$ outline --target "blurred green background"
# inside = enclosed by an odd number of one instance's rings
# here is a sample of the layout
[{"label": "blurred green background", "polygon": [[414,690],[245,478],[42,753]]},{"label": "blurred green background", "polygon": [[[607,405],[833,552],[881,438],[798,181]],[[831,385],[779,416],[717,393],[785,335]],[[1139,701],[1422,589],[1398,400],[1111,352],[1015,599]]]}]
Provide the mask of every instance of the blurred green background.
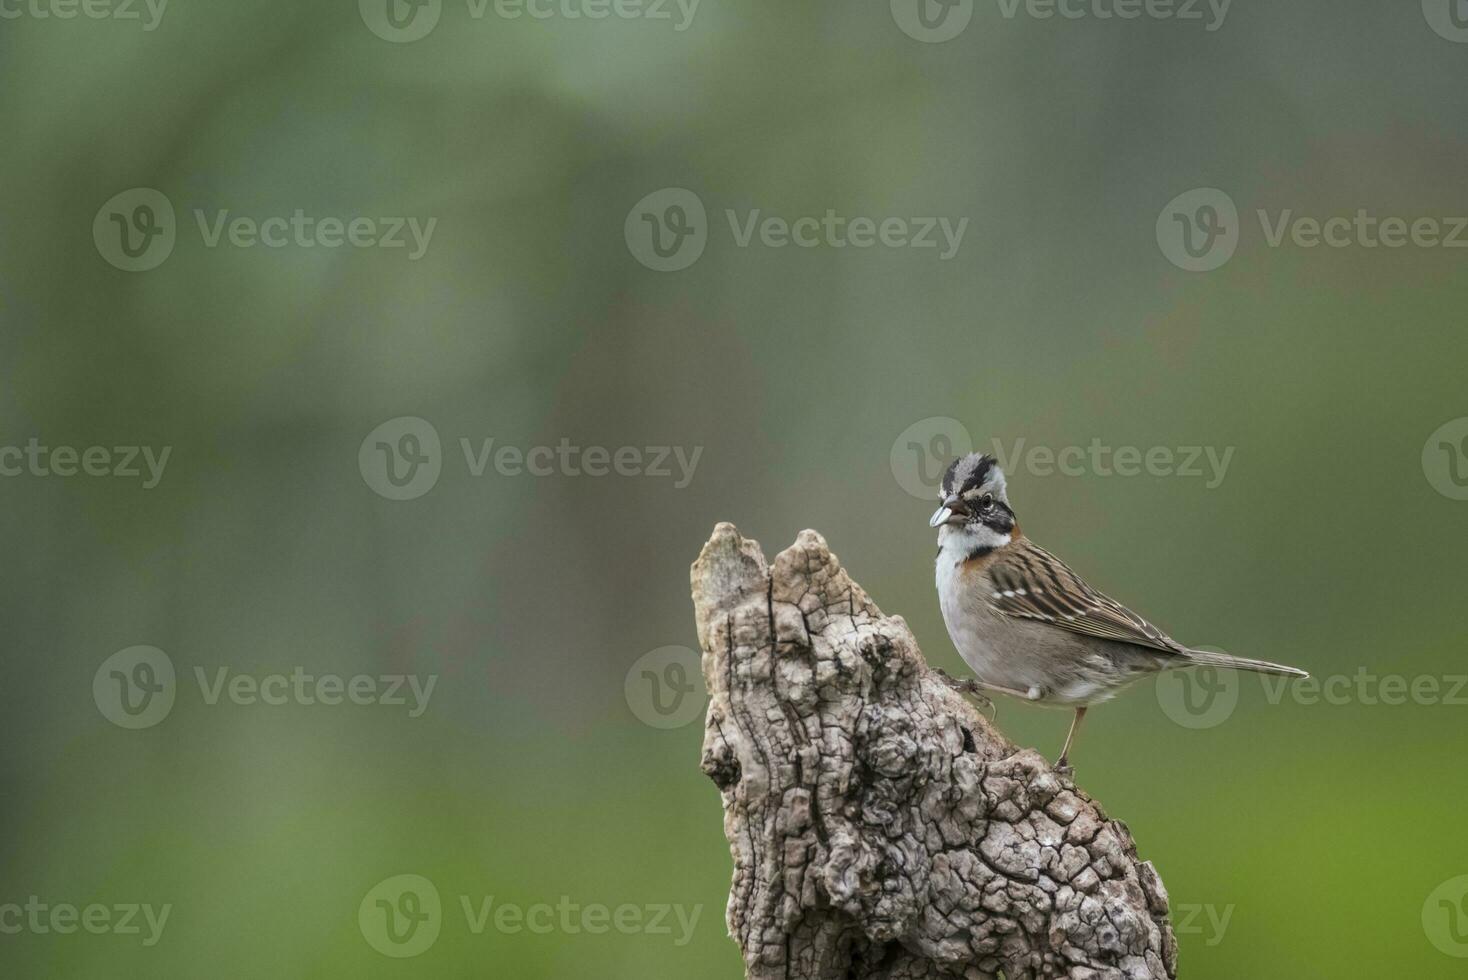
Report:
[{"label": "blurred green background", "polygon": [[[157,21],[55,16],[7,4],[0,45],[0,447],[172,447],[161,481],[19,471],[1,478],[0,903],[172,905],[163,936],[0,932],[0,974],[9,977],[742,977],[722,920],[730,869],[716,789],[699,773],[701,722],[663,729],[640,720],[638,658],[665,645],[695,646],[687,569],[716,520],[732,520],[773,554],[814,526],[886,612],[904,614],[932,664],[960,670],[933,595],[931,503],[903,489],[932,465],[912,451],[957,419],[976,446],[1234,447],[1225,479],[1011,471],[1011,498],[1029,534],[1185,642],[1302,665],[1318,676],[1465,674],[1462,557],[1468,512],[1435,429],[1468,414],[1465,253],[1445,247],[1271,246],[1256,215],[1464,216],[1468,44],[1454,42],[1446,4],[1238,3],[1215,19],[1041,17],[991,1],[925,10],[947,41],[925,43],[914,6],[725,2],[572,18],[588,0],[511,18],[512,8],[393,4],[407,42],[377,4],[240,2],[169,5]],[[1151,683],[1092,713],[1076,754],[1080,783],[1127,823],[1172,892],[1184,977],[1462,976],[1468,920],[1435,922],[1430,894],[1468,871],[1462,755],[1468,696],[1312,704],[1242,677],[1235,710],[1203,728],[1178,724]],[[208,703],[194,676],[229,672],[437,676],[429,706]],[[741,245],[726,214],[968,219],[960,248]],[[195,218],[291,216],[437,219],[426,255],[403,248],[209,245]],[[470,472],[458,440],[496,445],[699,448],[694,477]],[[673,934],[469,929],[458,897],[507,903],[703,907],[688,942]],[[413,959],[380,955],[359,926],[358,907],[380,881],[408,873],[433,881],[444,905],[438,941]],[[173,710],[154,726],[129,731],[104,717],[92,681],[110,655],[140,644],[164,650],[178,672]],[[1237,252],[1208,273],[1180,269],[1157,232],[1169,201],[1194,188],[1219,188],[1237,206]],[[378,494],[358,449],[378,425],[403,416],[427,419],[442,440],[437,484],[409,501]],[[135,187],[157,189],[174,209],[175,246],[151,271],[124,272],[106,254],[113,199]],[[677,216],[644,197],[683,187],[706,208],[704,252],[677,272],[651,269],[636,234]],[[1000,727],[1053,758],[1067,715],[1003,702]]]}]

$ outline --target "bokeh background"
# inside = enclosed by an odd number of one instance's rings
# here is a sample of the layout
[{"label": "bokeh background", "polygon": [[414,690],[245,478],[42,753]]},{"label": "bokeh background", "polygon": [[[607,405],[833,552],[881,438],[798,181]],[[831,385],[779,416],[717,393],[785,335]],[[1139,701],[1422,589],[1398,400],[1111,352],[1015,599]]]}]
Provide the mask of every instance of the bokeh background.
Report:
[{"label": "bokeh background", "polygon": [[[1223,19],[1039,17],[985,0],[926,11],[947,41],[924,41],[905,5],[707,1],[668,16],[513,17],[447,0],[421,39],[392,40],[383,2],[171,4],[157,21],[58,17],[7,4],[0,45],[0,445],[172,447],[163,479],[20,474],[1,478],[0,902],[171,904],[161,941],[111,934],[0,933],[0,973],[8,977],[741,977],[721,920],[730,870],[716,790],[698,770],[702,724],[648,725],[638,659],[664,646],[696,646],[686,571],[716,520],[733,520],[772,554],[815,526],[885,611],[905,615],[932,664],[960,670],[933,596],[931,504],[903,488],[932,467],[907,446],[961,428],[977,446],[1233,447],[1225,478],[1013,471],[1010,493],[1028,533],[1184,641],[1339,674],[1441,678],[1443,697],[1313,703],[1242,677],[1232,713],[1201,728],[1178,724],[1151,683],[1091,714],[1076,756],[1081,784],[1128,824],[1171,890],[1185,977],[1461,977],[1468,947],[1463,820],[1466,703],[1442,703],[1465,664],[1462,556],[1468,513],[1438,427],[1468,415],[1465,252],[1445,247],[1271,247],[1255,215],[1467,216],[1468,53],[1445,3],[1235,2]],[[725,212],[968,220],[960,249],[739,246]],[[207,246],[194,215],[290,216],[437,219],[426,255],[404,249]],[[430,706],[207,703],[194,677],[233,673],[437,676]],[[674,477],[471,474],[458,441],[501,446],[677,447],[702,453],[686,487]],[[692,936],[469,930],[458,901],[703,907]],[[359,926],[358,905],[384,878],[425,876],[443,897],[442,934],[415,958],[381,956]],[[105,659],[136,644],[164,650],[179,673],[172,712],[135,731],[109,722],[92,691]],[[149,272],[117,269],[92,231],[100,208],[133,187],[159,190],[177,213],[175,248]],[[1212,272],[1184,271],[1157,234],[1167,203],[1193,188],[1221,189],[1238,208],[1238,249]],[[442,439],[437,484],[413,500],[386,499],[358,459],[368,433],[400,416],[426,419]],[[658,272],[639,259],[637,203],[667,187],[689,190],[705,208],[706,248],[686,269]],[[1017,742],[1057,753],[1067,715],[1003,702],[998,723]],[[398,3],[399,22],[435,14]]]}]

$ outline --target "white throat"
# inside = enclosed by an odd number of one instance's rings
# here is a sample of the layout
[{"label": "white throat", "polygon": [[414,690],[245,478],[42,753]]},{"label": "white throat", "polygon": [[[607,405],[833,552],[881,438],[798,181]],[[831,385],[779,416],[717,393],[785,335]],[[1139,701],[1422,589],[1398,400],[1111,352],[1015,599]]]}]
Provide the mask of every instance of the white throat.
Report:
[{"label": "white throat", "polygon": [[944,525],[939,528],[938,539],[941,557],[953,562],[960,562],[967,559],[974,551],[999,549],[1011,543],[1012,537],[1011,533],[1000,533],[982,524]]}]

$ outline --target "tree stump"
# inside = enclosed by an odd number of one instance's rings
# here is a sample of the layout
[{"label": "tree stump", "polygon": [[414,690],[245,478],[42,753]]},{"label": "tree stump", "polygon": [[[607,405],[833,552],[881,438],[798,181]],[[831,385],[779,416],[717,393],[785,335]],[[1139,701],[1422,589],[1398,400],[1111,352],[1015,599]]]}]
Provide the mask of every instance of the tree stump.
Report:
[{"label": "tree stump", "polygon": [[1139,861],[1130,832],[1034,751],[1016,748],[940,675],[929,668],[903,618],[884,614],[842,568],[819,533],[807,530],[769,566],[757,543],[721,522],[692,567],[691,580],[705,681],[710,693],[701,767],[720,789],[734,869],[726,916],[729,933],[741,948],[749,980],[917,980],[921,978],[1174,978],[1177,943],[1169,922],[1167,892],[1150,862]]}]

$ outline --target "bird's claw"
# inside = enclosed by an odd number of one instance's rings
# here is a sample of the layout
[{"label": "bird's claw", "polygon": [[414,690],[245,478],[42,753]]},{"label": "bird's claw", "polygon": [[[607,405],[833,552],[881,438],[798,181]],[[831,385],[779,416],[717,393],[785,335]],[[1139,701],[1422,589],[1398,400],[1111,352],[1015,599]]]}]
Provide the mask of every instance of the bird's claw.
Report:
[{"label": "bird's claw", "polygon": [[934,669],[945,684],[958,693],[969,696],[983,703],[991,711],[987,720],[992,724],[997,717],[997,704],[983,692],[982,688],[973,678],[960,680],[951,676],[942,667]]}]

